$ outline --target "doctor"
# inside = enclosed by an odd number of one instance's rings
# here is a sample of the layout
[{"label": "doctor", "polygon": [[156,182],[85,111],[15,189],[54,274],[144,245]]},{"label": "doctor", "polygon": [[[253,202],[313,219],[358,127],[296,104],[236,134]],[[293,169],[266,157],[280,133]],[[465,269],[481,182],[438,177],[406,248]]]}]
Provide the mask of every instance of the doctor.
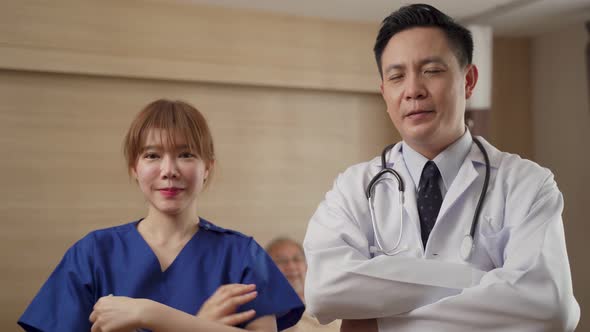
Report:
[{"label": "doctor", "polygon": [[[305,291],[308,309],[323,323],[342,318],[344,331],[494,331],[574,331],[581,313],[573,293],[562,220],[563,198],[550,171],[518,156],[500,151],[480,137],[483,149],[478,148],[464,121],[465,104],[476,86],[479,71],[472,63],[473,40],[469,31],[432,6],[419,4],[402,7],[383,21],[374,49],[382,80],[381,90],[390,118],[404,140],[385,154],[385,166],[397,171],[405,185],[405,197],[401,203],[397,183],[391,176],[374,187],[373,220],[365,192],[372,178],[384,168],[380,157],[351,167],[338,176],[333,186],[310,220],[304,244],[308,267]],[[465,247],[486,175],[485,151],[489,157],[489,182],[473,236],[473,245]]]}]

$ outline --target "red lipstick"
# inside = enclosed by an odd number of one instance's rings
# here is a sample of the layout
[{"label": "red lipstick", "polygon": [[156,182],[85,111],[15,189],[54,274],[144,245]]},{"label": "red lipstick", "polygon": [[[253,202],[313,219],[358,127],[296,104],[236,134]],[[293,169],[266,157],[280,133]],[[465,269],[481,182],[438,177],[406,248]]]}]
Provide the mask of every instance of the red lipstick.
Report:
[{"label": "red lipstick", "polygon": [[167,198],[171,198],[176,196],[183,190],[179,188],[162,188],[164,189],[159,189],[160,193],[165,197]]}]

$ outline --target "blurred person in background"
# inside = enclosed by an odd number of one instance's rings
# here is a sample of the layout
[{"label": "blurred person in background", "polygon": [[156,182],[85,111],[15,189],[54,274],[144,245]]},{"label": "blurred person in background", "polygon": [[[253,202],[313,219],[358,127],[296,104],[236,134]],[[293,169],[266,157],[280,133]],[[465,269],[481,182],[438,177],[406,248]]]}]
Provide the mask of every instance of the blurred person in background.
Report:
[{"label": "blurred person in background", "polygon": [[[303,248],[299,242],[287,237],[279,237],[274,239],[266,246],[266,250],[279,269],[285,276],[302,301],[305,302],[304,292],[305,280],[307,269],[307,265],[304,254]],[[340,321],[334,321],[327,325],[322,325],[313,317],[307,313],[304,313],[300,321],[294,326],[286,330],[289,332],[310,332],[321,331],[325,332],[336,331],[340,331]]]}]

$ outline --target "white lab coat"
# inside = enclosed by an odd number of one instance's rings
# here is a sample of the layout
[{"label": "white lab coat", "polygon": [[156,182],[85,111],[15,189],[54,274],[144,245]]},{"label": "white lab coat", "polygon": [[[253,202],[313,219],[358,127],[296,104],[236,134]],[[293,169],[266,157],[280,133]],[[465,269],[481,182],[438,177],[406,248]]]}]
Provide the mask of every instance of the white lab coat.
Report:
[{"label": "white lab coat", "polygon": [[[388,165],[398,171],[406,183],[406,192],[401,246],[409,249],[394,256],[370,254],[369,247],[375,244],[365,189],[371,179],[381,168],[380,158],[351,167],[339,176],[310,221],[304,243],[308,266],[305,290],[307,309],[323,323],[338,319],[355,319],[378,318],[379,331],[517,331],[521,332],[560,331],[573,331],[579,321],[580,309],[574,297],[562,223],[563,199],[550,171],[518,156],[501,152],[480,137],[490,158],[491,172],[489,187],[475,235],[475,248],[467,263],[460,257],[460,247],[464,236],[469,233],[476,205],[482,189],[485,170],[483,155],[474,143],[445,197],[435,225],[424,250],[421,239],[415,188],[400,151],[400,142],[388,154]],[[378,226],[385,248],[395,245],[400,230],[398,192],[394,190],[377,190],[375,206],[379,217]]]}]

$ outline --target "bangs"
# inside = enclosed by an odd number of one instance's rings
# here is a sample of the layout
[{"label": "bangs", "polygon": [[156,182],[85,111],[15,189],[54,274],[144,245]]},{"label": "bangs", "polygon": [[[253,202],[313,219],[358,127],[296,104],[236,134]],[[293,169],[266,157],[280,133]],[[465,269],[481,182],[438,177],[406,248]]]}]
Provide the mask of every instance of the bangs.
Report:
[{"label": "bangs", "polygon": [[200,129],[191,121],[187,114],[174,105],[170,105],[169,109],[162,109],[152,113],[146,119],[139,138],[140,149],[144,149],[149,134],[155,130],[160,135],[159,140],[165,149],[173,149],[181,145],[187,145],[188,149],[201,158],[203,149],[200,138],[201,136]]},{"label": "bangs", "polygon": [[194,154],[208,164],[214,160],[213,144],[211,134],[206,121],[202,114],[196,109],[187,103],[180,101],[170,101],[161,99],[150,104],[138,114],[131,125],[125,141],[124,152],[129,168],[134,167],[137,160],[143,151],[149,134],[153,131],[158,131],[160,141],[166,149],[174,149],[181,145],[185,145]]}]

